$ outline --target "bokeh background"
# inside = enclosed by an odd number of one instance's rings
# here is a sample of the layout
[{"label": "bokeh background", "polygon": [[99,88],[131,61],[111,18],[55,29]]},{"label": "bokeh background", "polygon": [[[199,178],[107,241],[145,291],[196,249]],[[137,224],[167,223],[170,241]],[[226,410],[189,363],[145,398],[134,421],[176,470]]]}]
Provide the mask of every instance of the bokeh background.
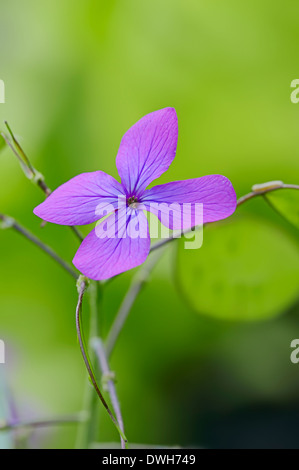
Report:
[{"label": "bokeh background", "polygon": [[[238,196],[246,194],[254,183],[276,180],[299,184],[299,106],[290,102],[290,82],[298,76],[298,30],[299,4],[295,2],[216,0],[156,0],[146,1],[46,0],[0,1],[0,79],[5,81],[6,103],[0,105],[0,121],[8,120],[35,167],[45,175],[49,187],[54,188],[79,173],[101,169],[117,178],[115,158],[122,135],[138,119],[149,112],[168,106],[176,107],[179,123],[179,139],[176,160],[158,183],[216,173],[225,174],[233,183]],[[290,342],[299,336],[298,230],[271,209],[263,199],[245,203],[230,221],[230,228],[241,225],[242,236],[227,235],[225,226],[204,234],[203,248],[189,258],[174,242],[161,259],[131,313],[112,358],[111,366],[117,375],[117,387],[128,437],[131,442],[164,446],[233,447],[299,447],[297,432],[299,421],[299,366],[290,361]],[[74,315],[77,294],[73,280],[34,246],[12,231],[2,230],[0,234],[0,337],[6,343],[6,365],[0,365],[1,379],[0,418],[7,418],[6,386],[20,419],[65,415],[82,409],[86,374],[76,338]],[[17,161],[8,148],[0,153],[0,211],[13,216],[71,261],[79,243],[68,229],[48,224],[42,229],[32,210],[44,197],[23,175]],[[76,444],[76,425],[33,432],[28,445],[45,448],[69,448]],[[101,323],[107,331],[134,274],[128,271],[106,288]],[[98,441],[117,442],[118,437],[108,418],[101,413]],[[12,435],[1,433],[0,445],[4,448],[12,445]],[[223,244],[228,239],[228,254]]]}]

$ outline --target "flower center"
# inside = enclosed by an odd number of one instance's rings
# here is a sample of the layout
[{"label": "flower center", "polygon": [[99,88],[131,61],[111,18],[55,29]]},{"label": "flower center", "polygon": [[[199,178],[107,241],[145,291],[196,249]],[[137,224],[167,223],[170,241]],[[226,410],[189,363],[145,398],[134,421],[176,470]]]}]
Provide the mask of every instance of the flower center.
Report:
[{"label": "flower center", "polygon": [[135,196],[131,196],[127,198],[127,205],[132,208],[135,209],[138,207],[138,198]]},{"label": "flower center", "polygon": [[138,200],[136,196],[130,196],[127,200],[127,204],[130,205],[138,202]]}]

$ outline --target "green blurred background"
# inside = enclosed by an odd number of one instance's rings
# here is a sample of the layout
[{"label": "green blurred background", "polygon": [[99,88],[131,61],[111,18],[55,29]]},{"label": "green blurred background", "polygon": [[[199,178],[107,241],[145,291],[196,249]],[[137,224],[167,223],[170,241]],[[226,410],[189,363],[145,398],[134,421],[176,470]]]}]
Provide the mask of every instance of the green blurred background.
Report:
[{"label": "green blurred background", "polygon": [[[198,0],[105,1],[86,0],[0,1],[0,79],[5,81],[6,103],[0,105],[0,121],[8,120],[35,167],[45,175],[49,187],[54,188],[79,173],[101,169],[117,178],[115,158],[122,135],[138,119],[149,112],[168,106],[176,107],[179,123],[179,139],[176,159],[159,183],[217,173],[230,177],[239,197],[248,192],[253,184],[276,179],[299,184],[299,106],[290,102],[290,82],[298,76],[298,28],[299,6],[297,2]],[[217,298],[211,309],[187,303],[178,283],[175,260],[177,245],[173,244],[157,266],[148,284],[136,302],[112,358],[111,366],[117,375],[117,386],[129,441],[147,444],[216,447],[299,447],[297,432],[299,421],[299,366],[290,362],[290,341],[299,336],[298,269],[292,268],[294,287],[290,295],[286,292],[290,281],[284,271],[270,296],[288,295],[278,306],[248,322],[243,322],[244,295],[239,296],[239,318],[222,315],[217,288],[211,290],[206,280],[206,300]],[[86,375],[76,338],[75,321],[76,288],[72,279],[34,246],[12,231],[1,231],[0,336],[6,343],[7,361],[0,368],[8,383],[21,419],[73,413],[81,409]],[[16,218],[71,261],[79,243],[67,228],[47,224],[43,229],[31,210],[43,200],[43,194],[26,180],[10,150],[0,153],[0,185],[1,211]],[[264,200],[254,200],[241,208],[235,218],[249,215],[272,231],[277,240],[267,255],[270,273],[283,265],[285,246],[291,247],[288,256],[298,261],[298,231],[268,207]],[[76,426],[34,432],[29,443],[32,447],[67,448],[75,445]],[[129,271],[106,288],[102,318],[103,328],[107,331],[133,276]],[[117,433],[103,412],[100,420],[99,441],[117,441]],[[249,234],[243,238],[243,251],[254,257],[256,240]],[[267,286],[268,278],[259,276],[261,259],[258,255],[253,269],[258,283]],[[201,251],[204,257],[206,232],[202,249],[196,255],[200,266]],[[2,435],[2,448],[9,445],[9,436]],[[210,263],[209,279],[213,279],[214,263]],[[280,250],[280,236],[284,247]]]}]

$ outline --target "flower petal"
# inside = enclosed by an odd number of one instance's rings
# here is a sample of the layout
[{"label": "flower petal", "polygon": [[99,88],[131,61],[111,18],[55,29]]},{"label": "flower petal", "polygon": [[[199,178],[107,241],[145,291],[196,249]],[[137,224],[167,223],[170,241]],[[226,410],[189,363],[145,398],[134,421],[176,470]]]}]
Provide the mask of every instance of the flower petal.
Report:
[{"label": "flower petal", "polygon": [[[156,186],[146,191],[141,199],[145,209],[155,214],[163,224],[172,229],[177,230],[190,228],[201,223],[212,222],[223,219],[231,215],[235,210],[237,201],[235,192],[231,182],[225,177],[221,175],[209,175],[199,178],[173,182]],[[197,210],[196,203],[203,204],[202,212]]]},{"label": "flower petal", "polygon": [[129,129],[122,139],[116,160],[116,165],[123,184],[126,190],[129,195],[140,195],[145,188],[154,180],[167,170],[175,156],[178,134],[178,126],[176,113],[173,108],[165,108],[149,114],[145,116]]},{"label": "flower petal", "polygon": [[34,214],[46,221],[63,225],[82,225],[94,222],[117,208],[118,204],[118,198],[125,200],[125,197],[122,185],[109,175],[101,171],[85,173],[76,176],[67,182],[58,187],[46,200],[34,209]]},{"label": "flower petal", "polygon": [[99,224],[84,240],[80,246],[72,262],[80,272],[91,279],[96,280],[102,280],[107,279],[127,270],[131,269],[143,263],[149,254],[150,246],[150,241],[147,218],[142,211],[132,210],[129,208],[124,208],[112,214]]}]

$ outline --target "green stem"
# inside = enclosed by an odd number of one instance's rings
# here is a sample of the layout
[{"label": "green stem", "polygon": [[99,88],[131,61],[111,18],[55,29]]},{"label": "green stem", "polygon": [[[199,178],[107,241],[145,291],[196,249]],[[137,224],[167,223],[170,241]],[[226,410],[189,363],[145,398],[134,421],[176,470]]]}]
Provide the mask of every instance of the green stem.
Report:
[{"label": "green stem", "polygon": [[0,213],[0,221],[2,221],[2,228],[7,229],[12,228],[37,246],[48,255],[53,259],[71,275],[75,279],[79,278],[77,274],[69,264],[65,261],[50,247],[44,243],[37,237],[20,224],[14,219],[10,217]]},{"label": "green stem", "polygon": [[7,128],[15,146],[18,149],[16,150],[18,151],[14,152],[20,160],[24,162],[24,163],[28,168],[31,172],[34,177],[36,172],[35,170],[27,156],[19,143],[15,137],[7,121],[5,121],[5,124]]},{"label": "green stem", "polygon": [[[97,395],[89,380],[87,380],[85,388],[83,409],[88,411],[89,418],[87,422],[83,423],[78,429],[77,441],[76,448],[84,448],[89,447],[91,443],[96,441],[97,435],[99,414],[98,399]],[[93,281],[90,281],[88,292],[90,310],[89,331],[89,338],[98,334],[99,327],[98,326],[97,305],[99,292],[101,285]],[[93,350],[91,350],[91,361],[93,362],[95,354]]]},{"label": "green stem", "polygon": [[113,323],[108,334],[106,342],[106,353],[108,358],[110,357],[120,334],[135,301],[146,282],[150,274],[157,263],[161,257],[160,251],[156,256],[152,255],[141,267],[133,278],[129,290],[125,296]]},{"label": "green stem", "polygon": [[0,432],[18,429],[21,428],[27,428],[31,429],[41,427],[57,426],[61,425],[76,424],[80,423],[86,420],[86,416],[84,414],[80,413],[81,414],[60,417],[40,420],[26,421],[9,422],[5,421],[0,423]]},{"label": "green stem", "polygon": [[[5,124],[8,130],[12,140],[12,143],[9,138],[5,133],[1,133],[1,135],[5,141],[7,145],[12,151],[15,155],[19,161],[22,169],[26,177],[33,182],[36,186],[40,188],[47,197],[51,194],[51,190],[46,183],[43,175],[34,168],[26,154],[16,138],[13,132],[8,123],[5,120]],[[82,234],[77,227],[71,226],[70,228],[79,240],[82,241],[84,238]]]},{"label": "green stem", "polygon": [[[112,406],[118,423],[121,430],[124,434],[124,424],[121,411],[120,404],[118,398],[114,381],[114,375],[109,366],[107,357],[103,342],[98,336],[97,338],[93,338],[91,344],[96,354],[102,373],[102,380],[105,380],[111,401]],[[126,443],[121,436],[121,446],[124,450],[126,447]]]},{"label": "green stem", "polygon": [[[265,185],[254,185],[253,188],[257,188],[252,191],[244,196],[240,197],[237,202],[237,206],[239,206],[251,199],[255,198],[255,197],[264,195],[270,192],[271,192],[284,189],[294,189],[299,190],[299,185],[291,184],[285,184],[281,182],[279,183],[281,184],[273,185],[271,187],[271,183],[265,183]],[[268,184],[269,186],[266,185]]]},{"label": "green stem", "polygon": [[[150,258],[139,270],[133,280],[116,316],[108,335],[106,342],[106,353],[108,358],[109,358],[134,303],[153,268],[160,258],[160,253],[156,258]],[[299,185],[291,184],[286,184],[282,182],[270,182],[259,185],[254,185],[251,192],[241,197],[237,201],[237,207],[250,200],[256,197],[261,196],[273,191],[285,189],[295,189],[299,190]],[[175,240],[181,236],[192,231],[195,227],[181,232],[179,235],[175,234],[165,239],[158,241],[151,246],[150,253],[159,250],[169,243]]]},{"label": "green stem", "polygon": [[[237,201],[237,207],[250,200],[256,197],[261,196],[274,191],[286,189],[292,189],[299,190],[299,185],[293,184],[286,184],[282,182],[271,182],[252,186],[253,190],[249,193],[241,197]],[[179,234],[175,234],[165,239],[159,241],[155,243],[151,246],[150,253],[158,249],[175,240],[181,236],[189,233],[194,230],[195,226],[190,229],[184,230]]]},{"label": "green stem", "polygon": [[78,282],[78,290],[79,294],[77,306],[76,311],[76,325],[78,338],[81,351],[85,365],[94,388],[102,404],[106,410],[118,432],[122,438],[127,445],[127,440],[124,434],[120,428],[118,423],[111,411],[99,388],[93,369],[86,344],[83,332],[82,317],[81,315],[83,298],[86,288],[86,284],[87,280],[81,277]]}]

